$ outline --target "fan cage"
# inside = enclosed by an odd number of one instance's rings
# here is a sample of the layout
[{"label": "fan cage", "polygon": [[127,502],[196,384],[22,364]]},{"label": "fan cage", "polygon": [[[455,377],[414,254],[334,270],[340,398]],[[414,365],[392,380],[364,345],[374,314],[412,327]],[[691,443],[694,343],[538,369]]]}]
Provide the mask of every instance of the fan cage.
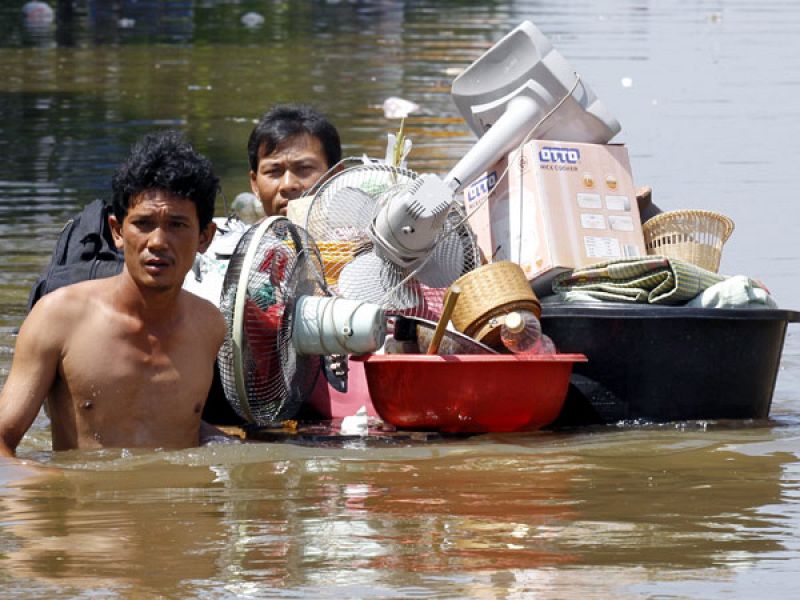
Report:
[{"label": "fan cage", "polygon": [[[250,424],[265,425],[293,418],[314,387],[320,368],[319,356],[297,356],[292,343],[293,318],[296,299],[302,295],[325,295],[322,265],[318,249],[302,230],[283,218],[265,227],[253,227],[245,233],[232,255],[223,285],[220,307],[227,324],[227,333],[218,357],[221,379],[227,400],[236,413]],[[253,260],[248,262],[248,251],[254,243]],[[237,290],[243,290],[245,297],[237,303]],[[237,305],[242,312],[237,317]]]}]

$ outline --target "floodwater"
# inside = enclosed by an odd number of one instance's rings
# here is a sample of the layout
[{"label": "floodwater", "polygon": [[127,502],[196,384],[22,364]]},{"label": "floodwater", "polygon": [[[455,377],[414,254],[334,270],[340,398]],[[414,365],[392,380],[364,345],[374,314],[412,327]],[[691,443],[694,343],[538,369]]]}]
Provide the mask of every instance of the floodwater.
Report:
[{"label": "floodwater", "polygon": [[[21,457],[47,464],[54,472],[37,480],[10,462],[0,462],[0,596],[6,598],[703,598],[796,597],[800,582],[800,325],[790,325],[770,420],[757,423],[687,423],[383,444],[264,443],[180,451],[50,452],[46,417],[40,416],[18,450]],[[447,94],[453,77],[522,19],[530,19],[546,33],[622,123],[637,185],[652,185],[656,203],[665,209],[708,208],[732,216],[737,228],[726,247],[721,271],[762,279],[782,308],[800,309],[800,204],[796,201],[800,103],[800,4],[777,0],[539,2],[535,1],[315,1],[153,0],[62,3],[57,25],[24,26],[19,2],[2,3],[0,22],[0,383],[8,372],[28,290],[65,219],[94,197],[108,195],[110,173],[134,139],[151,129],[173,127],[185,131],[219,168],[228,200],[247,187],[245,140],[254,121],[273,101],[308,100],[330,115],[342,131],[346,154],[382,156],[386,134],[399,124],[382,113],[383,100],[395,95],[418,103],[422,110],[406,123],[414,143],[410,167],[446,172],[472,141]],[[247,29],[239,20],[249,10],[263,15],[263,25]]]}]

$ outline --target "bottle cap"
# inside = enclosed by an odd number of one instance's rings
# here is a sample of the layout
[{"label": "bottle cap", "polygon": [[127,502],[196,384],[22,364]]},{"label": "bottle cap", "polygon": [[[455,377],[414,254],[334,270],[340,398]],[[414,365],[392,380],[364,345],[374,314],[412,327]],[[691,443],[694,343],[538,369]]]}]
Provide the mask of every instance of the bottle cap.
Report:
[{"label": "bottle cap", "polygon": [[512,311],[506,315],[504,323],[507,329],[514,333],[520,333],[524,328],[524,321],[521,314],[515,311]]}]

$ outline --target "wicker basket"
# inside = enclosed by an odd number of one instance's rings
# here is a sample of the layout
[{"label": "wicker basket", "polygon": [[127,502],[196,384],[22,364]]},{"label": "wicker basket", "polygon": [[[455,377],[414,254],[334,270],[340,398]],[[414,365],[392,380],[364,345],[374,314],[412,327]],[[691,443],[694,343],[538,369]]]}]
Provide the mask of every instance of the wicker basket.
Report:
[{"label": "wicker basket", "polygon": [[513,310],[528,309],[540,318],[541,306],[522,269],[518,264],[506,260],[485,265],[464,275],[454,282],[453,286],[460,286],[461,292],[451,316],[451,321],[457,330],[490,346],[499,342],[499,331],[504,315]]},{"label": "wicker basket", "polygon": [[[315,243],[320,254],[324,271],[324,277],[327,285],[332,286],[337,284],[339,276],[342,270],[355,256],[357,248],[356,242],[350,241],[323,241]],[[291,240],[287,240],[286,245],[294,251],[295,245]]]},{"label": "wicker basket", "polygon": [[643,228],[646,249],[648,254],[681,259],[712,272],[718,272],[723,245],[734,230],[734,222],[726,216],[708,210],[678,210],[659,214],[644,223]]},{"label": "wicker basket", "polygon": [[356,243],[351,241],[322,241],[316,243],[320,253],[323,263],[326,283],[329,285],[335,285],[343,268],[354,259],[356,247]]}]

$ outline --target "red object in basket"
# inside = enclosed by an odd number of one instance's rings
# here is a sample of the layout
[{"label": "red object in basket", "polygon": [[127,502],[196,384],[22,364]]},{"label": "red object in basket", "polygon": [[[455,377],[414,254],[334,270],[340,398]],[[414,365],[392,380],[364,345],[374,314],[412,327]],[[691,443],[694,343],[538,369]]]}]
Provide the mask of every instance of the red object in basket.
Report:
[{"label": "red object in basket", "polygon": [[278,344],[278,335],[285,306],[284,304],[274,304],[265,310],[260,309],[257,304],[249,298],[245,300],[245,311],[244,328],[247,338],[247,344],[250,348],[250,355],[253,361],[254,373],[254,379],[261,385],[279,381],[281,376],[280,363],[280,354]]},{"label": "red object in basket", "polygon": [[453,433],[467,432],[472,433],[507,432],[536,430],[553,422],[558,417],[565,400],[574,362],[586,362],[587,358],[581,354],[531,355],[451,355],[389,354],[368,356],[352,359],[363,360],[371,398],[376,411],[383,420],[399,428],[439,431]]}]

